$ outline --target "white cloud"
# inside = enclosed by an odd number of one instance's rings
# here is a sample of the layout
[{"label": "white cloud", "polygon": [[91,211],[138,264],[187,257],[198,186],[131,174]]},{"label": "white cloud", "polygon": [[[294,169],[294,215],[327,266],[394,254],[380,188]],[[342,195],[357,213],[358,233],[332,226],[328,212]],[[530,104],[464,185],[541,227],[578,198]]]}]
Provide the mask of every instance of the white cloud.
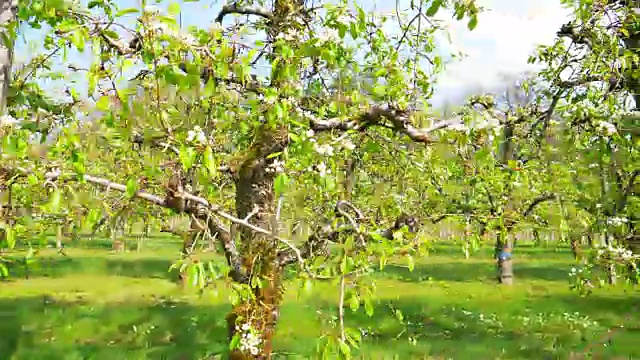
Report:
[{"label": "white cloud", "polygon": [[[494,89],[502,83],[501,74],[514,75],[535,68],[526,62],[538,44],[552,43],[556,32],[567,19],[569,12],[561,6],[558,0],[499,0],[491,1],[479,1],[487,10],[479,15],[477,28],[470,32],[466,27],[466,21],[448,20],[451,31],[452,49],[458,49],[466,53],[467,57],[460,61],[450,64],[439,79],[437,92],[433,102],[438,103],[449,97],[459,97],[468,92],[479,88]],[[442,15],[443,20],[451,17]]]}]

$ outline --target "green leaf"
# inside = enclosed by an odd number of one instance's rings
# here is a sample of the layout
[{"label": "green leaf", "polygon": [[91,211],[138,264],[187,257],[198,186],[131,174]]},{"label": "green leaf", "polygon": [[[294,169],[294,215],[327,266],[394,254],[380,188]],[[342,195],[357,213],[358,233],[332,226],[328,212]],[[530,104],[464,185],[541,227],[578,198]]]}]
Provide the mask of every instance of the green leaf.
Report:
[{"label": "green leaf", "polygon": [[97,109],[101,111],[105,111],[109,110],[110,106],[111,106],[111,102],[108,96],[102,96],[96,103],[96,105]]},{"label": "green leaf", "polygon": [[353,39],[357,39],[359,34],[359,30],[357,26],[357,23],[353,22],[351,23],[350,24],[350,28],[349,28],[351,36]]},{"label": "green leaf", "polygon": [[183,168],[183,170],[187,171],[188,170],[194,165],[196,158],[197,155],[196,150],[190,147],[183,147],[180,152],[180,158]]},{"label": "green leaf", "polygon": [[5,236],[8,248],[12,250],[15,246],[16,240],[14,227],[10,226],[6,228],[6,232]]},{"label": "green leaf", "polygon": [[0,276],[4,278],[7,278],[9,275],[8,269],[6,265],[4,263],[0,262]]},{"label": "green leaf", "polygon": [[363,299],[363,301],[366,315],[370,317],[374,314],[374,309],[371,299],[367,298]]},{"label": "green leaf", "polygon": [[203,157],[203,163],[209,174],[209,176],[214,177],[217,173],[217,167],[215,163],[213,152],[212,148],[208,145],[204,152]]},{"label": "green leaf", "polygon": [[301,137],[298,135],[293,133],[289,133],[289,136],[292,141],[292,142],[296,143],[301,142]]},{"label": "green leaf", "polygon": [[339,343],[340,352],[346,357],[350,357],[351,351],[350,352],[350,347],[344,341],[340,340]]},{"label": "green leaf", "polygon": [[345,327],[345,332],[347,339],[352,347],[354,348],[358,348],[358,342],[359,344],[362,340],[362,336],[361,334],[358,330],[348,327],[346,329]]},{"label": "green leaf", "polygon": [[266,159],[269,159],[274,158],[280,156],[283,152],[279,151],[281,152],[270,153],[272,154],[267,155]]},{"label": "green leaf", "polygon": [[32,186],[37,185],[39,181],[37,176],[33,174],[29,174],[27,178],[28,182],[29,185]]},{"label": "green leaf", "polygon": [[373,90],[374,95],[378,97],[384,97],[387,93],[387,87],[383,85],[379,84],[374,87]]},{"label": "green leaf", "polygon": [[53,213],[57,213],[60,209],[61,205],[61,200],[62,196],[60,190],[56,188],[57,189],[54,189],[51,195],[49,205],[50,208]]},{"label": "green leaf", "polygon": [[408,268],[411,273],[413,271],[415,267],[415,263],[413,257],[411,255],[407,255],[408,267]]},{"label": "green leaf", "polygon": [[338,34],[341,39],[344,39],[345,35],[346,35],[347,27],[344,25],[340,26],[338,26]]},{"label": "green leaf", "polygon": [[442,4],[443,0],[434,0],[429,8],[427,9],[426,14],[427,16],[431,17],[435,15],[438,11]]},{"label": "green leaf", "polygon": [[277,102],[274,106],[274,108],[277,119],[282,119],[284,116],[284,112],[282,106],[278,103]]},{"label": "green leaf", "polygon": [[381,256],[379,258],[379,268],[381,271],[383,270],[385,265],[386,265],[387,259],[385,254],[381,254]]},{"label": "green leaf", "polygon": [[133,178],[129,178],[126,184],[126,196],[129,198],[133,198],[135,195],[138,189],[138,182]]},{"label": "green leaf", "polygon": [[344,274],[345,272],[346,274],[347,262],[347,257],[345,256],[343,256],[340,263],[340,272]]},{"label": "green leaf", "polygon": [[239,333],[235,333],[232,339],[229,344],[230,351],[235,349],[238,348],[240,342],[241,336],[241,334]]},{"label": "green leaf", "polygon": [[173,2],[169,4],[168,9],[168,13],[173,16],[175,16],[179,14],[180,12],[180,4],[176,2]]},{"label": "green leaf", "polygon": [[357,311],[360,306],[360,301],[355,293],[350,297],[349,301],[350,307],[353,312]]},{"label": "green leaf", "polygon": [[288,176],[284,173],[280,173],[276,178],[274,184],[274,189],[276,196],[279,196],[285,192],[286,186],[288,183]]},{"label": "green leaf", "polygon": [[477,16],[475,16],[475,15],[471,17],[467,25],[467,26],[470,31],[475,29],[475,28],[477,25],[478,21]]},{"label": "green leaf", "polygon": [[85,48],[85,41],[84,32],[79,30],[77,30],[72,33],[72,36],[71,41],[80,52],[83,52]]},{"label": "green leaf", "polygon": [[136,8],[127,8],[119,11],[115,14],[115,17],[120,17],[129,14],[133,13],[137,13],[140,11]]}]

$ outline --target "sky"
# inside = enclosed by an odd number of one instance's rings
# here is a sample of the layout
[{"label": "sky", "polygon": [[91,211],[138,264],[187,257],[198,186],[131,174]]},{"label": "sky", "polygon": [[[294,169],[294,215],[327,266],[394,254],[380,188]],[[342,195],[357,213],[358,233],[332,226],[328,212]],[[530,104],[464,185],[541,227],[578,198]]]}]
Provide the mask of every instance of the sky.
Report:
[{"label": "sky", "polygon": [[[556,32],[568,19],[569,11],[561,7],[560,0],[478,0],[479,5],[487,9],[479,15],[477,27],[472,31],[467,30],[466,21],[454,21],[449,14],[439,12],[439,17],[447,23],[452,42],[440,41],[439,50],[444,53],[462,51],[466,57],[449,65],[445,73],[441,75],[436,86],[436,92],[431,102],[435,107],[446,102],[458,103],[473,92],[484,91],[497,91],[505,87],[504,76],[515,76],[536,68],[526,63],[527,59],[533,52],[538,44],[552,44]],[[220,1],[181,2],[183,26],[194,25],[208,28],[220,7]],[[26,41],[19,41],[16,45],[16,59],[18,63],[29,58],[39,50],[37,45],[42,44],[42,34],[34,31],[25,31],[24,37]],[[44,85],[54,93],[61,93],[65,86],[73,86],[81,91],[86,88],[83,77],[79,75],[71,80]],[[369,9],[374,8],[379,11],[389,11],[395,9],[395,0],[359,0]],[[86,68],[91,61],[90,53],[82,54],[75,53],[68,56],[63,63],[73,63]],[[116,0],[120,7],[139,7],[139,0]]]},{"label": "sky", "polygon": [[464,22],[452,22],[450,29],[454,49],[463,51],[467,57],[456,63],[450,64],[438,83],[438,87],[433,103],[440,103],[448,100],[455,101],[479,89],[494,91],[504,87],[504,76],[515,76],[537,68],[533,65],[527,64],[527,60],[539,44],[552,44],[556,33],[562,24],[567,22],[570,11],[560,6],[560,0],[484,0],[479,2],[488,10],[480,14],[477,27],[473,31],[469,31]]}]

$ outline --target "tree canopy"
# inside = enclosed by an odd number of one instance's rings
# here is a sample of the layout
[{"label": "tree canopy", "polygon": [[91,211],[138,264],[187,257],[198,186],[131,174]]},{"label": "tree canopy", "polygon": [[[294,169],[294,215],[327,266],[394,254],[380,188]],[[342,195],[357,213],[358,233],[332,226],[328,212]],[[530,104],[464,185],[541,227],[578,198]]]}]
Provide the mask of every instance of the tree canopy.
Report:
[{"label": "tree canopy", "polygon": [[[340,320],[346,305],[372,313],[373,284],[366,274],[384,266],[391,259],[406,259],[409,269],[429,244],[420,236],[444,220],[465,229],[463,252],[469,257],[485,240],[494,243],[500,283],[513,283],[512,255],[516,231],[555,227],[579,255],[581,236],[603,236],[603,245],[589,252],[583,270],[572,275],[575,287],[586,292],[604,268],[609,280],[638,278],[638,125],[638,4],[630,1],[561,1],[573,10],[572,20],[560,29],[554,43],[540,46],[529,60],[542,66],[540,71],[514,80],[503,94],[480,93],[470,97],[451,117],[441,117],[429,103],[445,63],[434,38],[445,31],[437,16],[446,12],[473,30],[483,9],[473,0],[429,0],[408,2],[393,15],[367,10],[357,1],[262,0],[229,2],[219,5],[210,28],[182,28],[177,20],[181,5],[172,1],[165,12],[151,5],[122,9],[116,1],[29,0],[13,6],[3,1],[4,45],[0,57],[3,68],[0,187],[3,207],[2,247],[13,248],[18,242],[36,246],[45,241],[52,224],[74,223],[95,229],[106,217],[125,218],[161,229],[176,215],[189,217],[189,229],[177,233],[185,240],[178,264],[186,281],[205,289],[211,282],[226,278],[235,291],[228,322],[231,359],[269,358],[287,273],[291,269],[306,287],[314,281],[335,281],[341,290]],[[74,70],[86,74],[87,95],[69,89],[67,100],[55,100],[40,87],[42,79],[60,77],[51,67],[71,49],[93,54],[90,68]],[[47,29],[43,53],[10,75],[13,45],[19,33],[17,25]],[[333,345],[347,358],[360,337],[341,323],[338,338],[327,341],[323,350],[328,358]],[[214,241],[225,262],[205,264],[192,252],[197,241]],[[133,68],[137,74],[124,86],[118,85],[118,79]],[[391,22],[399,31],[388,31]]]}]

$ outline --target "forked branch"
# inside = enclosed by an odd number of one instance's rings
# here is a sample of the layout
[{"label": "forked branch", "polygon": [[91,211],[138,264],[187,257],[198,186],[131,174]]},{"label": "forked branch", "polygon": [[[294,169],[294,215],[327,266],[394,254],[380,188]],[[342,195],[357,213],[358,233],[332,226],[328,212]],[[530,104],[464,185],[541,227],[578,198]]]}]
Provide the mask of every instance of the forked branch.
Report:
[{"label": "forked branch", "polygon": [[[349,222],[340,224],[334,227],[328,224],[317,228],[311,236],[300,246],[300,250],[296,252],[292,248],[278,251],[277,256],[279,265],[283,267],[298,262],[302,263],[311,258],[328,253],[328,245],[337,241],[339,237],[342,233],[357,233],[360,242],[359,246],[366,246],[366,240],[373,240],[372,236],[360,232],[357,222],[363,218],[362,214],[357,208],[347,201],[341,200],[336,205],[335,210],[337,215],[345,217]],[[393,239],[393,233],[407,225],[409,232],[414,233],[417,231],[418,222],[415,217],[401,214],[396,220],[392,226],[384,230],[378,231],[378,235],[390,240]],[[355,218],[346,213],[345,209],[351,210],[356,214]]]},{"label": "forked branch", "polygon": [[427,128],[417,128],[411,123],[410,119],[414,112],[409,110],[396,109],[389,105],[377,105],[372,107],[368,110],[358,115],[353,119],[346,121],[338,119],[320,119],[312,115],[308,115],[312,129],[317,132],[323,131],[340,130],[344,131],[351,130],[363,131],[370,127],[376,126],[391,127],[394,131],[405,134],[415,142],[430,143],[430,134],[436,131],[450,127],[463,124],[462,120],[457,118],[440,121]]}]

